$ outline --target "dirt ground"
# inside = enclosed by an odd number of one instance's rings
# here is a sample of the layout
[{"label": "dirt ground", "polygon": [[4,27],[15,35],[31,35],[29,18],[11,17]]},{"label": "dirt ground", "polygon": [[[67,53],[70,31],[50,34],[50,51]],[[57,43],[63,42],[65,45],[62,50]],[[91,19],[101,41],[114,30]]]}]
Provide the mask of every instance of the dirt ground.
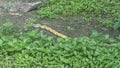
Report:
[{"label": "dirt ground", "polygon": [[[93,30],[95,30],[104,34],[108,34],[112,37],[117,37],[119,35],[119,31],[116,31],[112,29],[107,29],[109,28],[101,27],[102,26],[98,25],[98,22],[94,20],[90,22],[89,23],[85,22],[84,17],[80,16],[81,15],[75,16],[66,16],[68,17],[61,16],[56,19],[45,19],[37,18],[36,10],[33,11],[25,13],[19,13],[23,15],[22,16],[16,15],[10,15],[9,12],[1,12],[0,15],[0,26],[4,23],[8,21],[14,23],[14,26],[16,26],[16,28],[20,29],[24,29],[26,27],[26,23],[30,24],[28,22],[28,20],[32,18],[36,18],[38,20],[34,23],[38,23],[43,24],[49,26],[57,31],[70,37],[76,37],[85,36],[89,36],[91,35]],[[52,34],[48,31],[43,30],[44,32],[45,33],[49,35],[54,35]]]}]

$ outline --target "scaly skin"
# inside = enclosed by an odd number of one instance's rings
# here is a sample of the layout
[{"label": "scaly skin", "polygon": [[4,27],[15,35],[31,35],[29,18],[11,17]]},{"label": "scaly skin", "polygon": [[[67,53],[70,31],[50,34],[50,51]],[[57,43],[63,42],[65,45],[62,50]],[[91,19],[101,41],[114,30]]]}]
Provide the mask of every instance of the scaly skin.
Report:
[{"label": "scaly skin", "polygon": [[45,25],[38,24],[34,24],[33,27],[41,27],[39,28],[44,29],[54,34],[55,35],[65,39],[67,38],[67,36],[58,32],[50,27]]}]

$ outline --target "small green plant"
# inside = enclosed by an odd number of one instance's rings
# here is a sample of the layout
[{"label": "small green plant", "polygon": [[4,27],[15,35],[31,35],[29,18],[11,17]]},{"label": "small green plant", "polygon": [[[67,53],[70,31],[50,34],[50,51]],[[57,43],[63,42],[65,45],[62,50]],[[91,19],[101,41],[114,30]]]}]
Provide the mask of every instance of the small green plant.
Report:
[{"label": "small green plant", "polygon": [[119,40],[120,40],[120,35],[116,38]]},{"label": "small green plant", "polygon": [[3,24],[1,28],[0,28],[2,32],[0,33],[3,33],[7,35],[8,35],[14,31],[13,26],[14,25],[10,22],[7,22]]},{"label": "small green plant", "polygon": [[109,28],[113,27],[113,21],[108,19],[104,19],[103,21],[101,18],[100,23],[101,25]]},{"label": "small green plant", "polygon": [[0,30],[0,35],[3,36],[1,35],[11,36],[16,35],[20,33],[21,30],[22,32],[22,29],[20,29],[16,28],[16,27],[12,22],[8,21],[5,22],[5,23],[1,25]]},{"label": "small green plant", "polygon": [[107,43],[108,44],[117,42],[117,40],[113,38],[111,38],[107,33],[106,35],[98,32],[95,30],[93,30],[91,37],[91,38],[95,38],[101,42]]},{"label": "small green plant", "polygon": [[6,5],[5,10],[7,11],[11,11],[15,5],[15,4],[10,1],[9,1],[5,3],[7,4]]},{"label": "small green plant", "polygon": [[116,22],[113,27],[115,31],[116,30],[120,28],[120,22]]}]

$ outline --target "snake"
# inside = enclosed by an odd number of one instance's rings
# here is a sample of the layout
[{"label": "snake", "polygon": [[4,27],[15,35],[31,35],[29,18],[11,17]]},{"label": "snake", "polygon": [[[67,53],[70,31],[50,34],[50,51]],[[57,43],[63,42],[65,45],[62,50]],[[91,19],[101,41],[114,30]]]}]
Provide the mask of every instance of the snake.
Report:
[{"label": "snake", "polygon": [[36,24],[34,24],[33,27],[41,27],[39,28],[44,29],[54,34],[55,35],[65,39],[67,38],[67,36],[57,31],[50,27],[46,25]]}]

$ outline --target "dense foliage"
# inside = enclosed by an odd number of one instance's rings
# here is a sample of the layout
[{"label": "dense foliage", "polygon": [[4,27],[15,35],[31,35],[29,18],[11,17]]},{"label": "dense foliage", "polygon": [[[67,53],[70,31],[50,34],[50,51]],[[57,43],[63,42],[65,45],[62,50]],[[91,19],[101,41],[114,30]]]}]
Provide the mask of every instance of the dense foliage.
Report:
[{"label": "dense foliage", "polygon": [[[89,22],[94,19],[95,19],[101,24],[104,26],[109,27],[114,27],[112,26],[119,22],[120,24],[120,9],[119,4],[120,4],[119,0],[49,0],[49,3],[48,1],[47,5],[44,6],[38,10],[39,15],[42,17],[46,17],[53,18],[57,17],[62,14],[63,15],[76,15],[80,14],[81,16],[85,17],[88,22]],[[115,28],[117,27],[119,26],[115,26]],[[87,20],[92,19],[89,21]]]},{"label": "dense foliage", "polygon": [[9,67],[16,68],[22,68],[20,67],[29,68],[69,68],[77,68],[81,67],[85,68],[88,67],[92,68],[96,67],[103,68],[118,68],[120,65],[119,61],[120,61],[119,56],[120,58],[120,52],[119,54],[120,49],[119,47],[120,43],[118,43],[115,39],[111,38],[110,39],[108,35],[101,35],[101,34],[94,31],[91,37],[72,38],[63,39],[61,38],[57,38],[55,41],[55,38],[45,35],[41,32],[39,30],[35,30],[19,33],[16,35],[12,35],[10,31],[9,33],[4,32],[4,33],[1,32],[7,30],[5,29],[1,30],[0,37],[0,67],[3,68],[11,68]]}]

